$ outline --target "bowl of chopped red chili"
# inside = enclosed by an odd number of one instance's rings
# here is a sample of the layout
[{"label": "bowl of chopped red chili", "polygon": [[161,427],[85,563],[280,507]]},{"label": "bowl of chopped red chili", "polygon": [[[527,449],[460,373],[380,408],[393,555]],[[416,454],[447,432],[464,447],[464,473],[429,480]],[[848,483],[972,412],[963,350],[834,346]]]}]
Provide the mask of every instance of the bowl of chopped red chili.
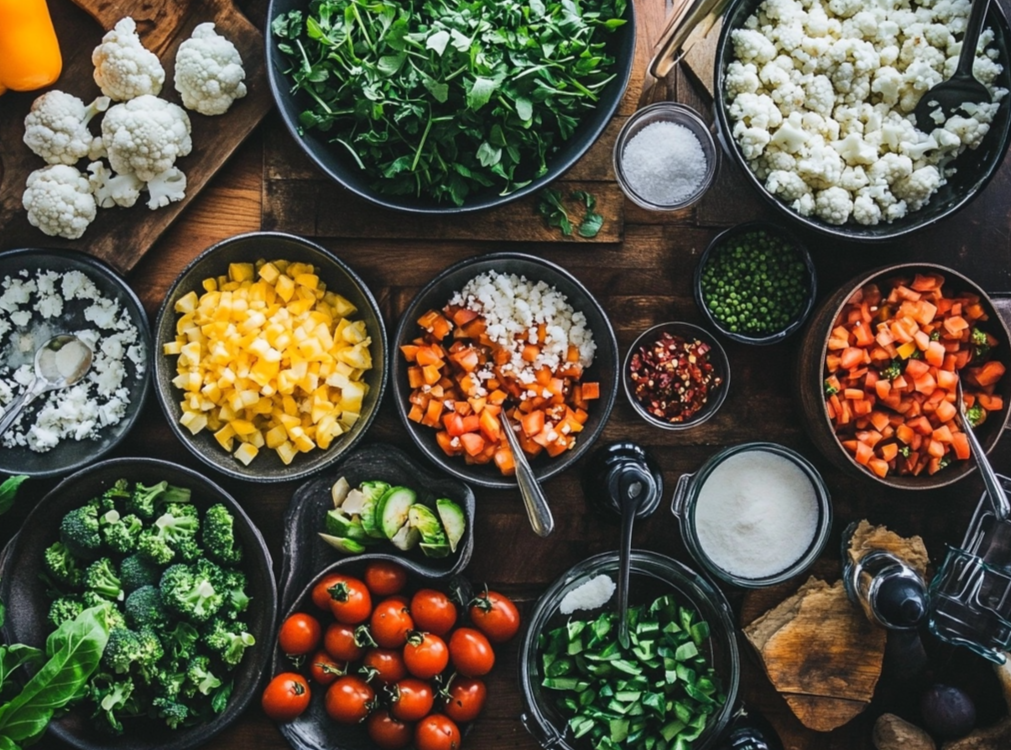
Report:
[{"label": "bowl of chopped red chili", "polygon": [[666,322],[648,329],[637,338],[628,351],[623,368],[623,383],[626,396],[637,413],[647,422],[662,429],[679,430],[691,428],[708,420],[718,411],[726,397],[730,382],[730,368],[726,353],[714,336],[701,327],[684,322]]}]

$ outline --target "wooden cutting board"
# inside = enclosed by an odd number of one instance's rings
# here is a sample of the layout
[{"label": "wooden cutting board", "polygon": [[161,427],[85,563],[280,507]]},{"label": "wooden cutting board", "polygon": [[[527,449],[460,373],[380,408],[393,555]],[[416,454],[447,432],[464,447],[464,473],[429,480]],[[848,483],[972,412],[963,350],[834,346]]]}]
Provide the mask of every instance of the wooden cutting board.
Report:
[{"label": "wooden cutting board", "polygon": [[[182,105],[172,84],[176,49],[200,22],[214,21],[218,32],[234,42],[243,60],[246,73],[247,96],[235,102],[227,114],[211,118],[188,111],[192,126],[193,152],[176,163],[188,176],[187,196],[184,200],[153,212],[146,207],[143,196],[133,208],[99,209],[98,216],[81,239],[72,241],[47,236],[29,224],[21,202],[27,175],[46,165],[22,143],[24,118],[39,92],[9,93],[0,98],[0,242],[6,248],[30,246],[65,247],[85,251],[106,261],[126,274],[210,179],[273,106],[266,78],[262,33],[228,0],[74,0],[80,9],[67,0],[50,0],[49,4],[64,60],[63,72],[54,87],[90,102],[101,93],[93,79],[92,52],[104,33],[126,14],[134,16],[143,44],[158,55],[167,73],[161,96]],[[97,119],[91,123],[92,132],[98,135]]]},{"label": "wooden cutting board", "polygon": [[[265,141],[263,193],[263,228],[314,237],[353,238],[477,240],[555,242],[567,239],[556,229],[547,227],[536,209],[537,195],[531,195],[495,209],[457,216],[415,215],[387,210],[357,197],[337,185],[315,167],[293,140],[277,117],[271,125]],[[646,79],[646,69],[669,10],[665,0],[635,0],[637,39],[633,69],[626,93],[614,119],[591,149],[551,187],[566,195],[581,189],[597,197],[597,211],[606,218],[598,235],[590,240],[573,236],[572,242],[611,243],[622,241],[625,199],[616,182],[612,167],[612,152],[617,134],[627,117],[636,110]],[[570,214],[580,216],[574,204]]]}]

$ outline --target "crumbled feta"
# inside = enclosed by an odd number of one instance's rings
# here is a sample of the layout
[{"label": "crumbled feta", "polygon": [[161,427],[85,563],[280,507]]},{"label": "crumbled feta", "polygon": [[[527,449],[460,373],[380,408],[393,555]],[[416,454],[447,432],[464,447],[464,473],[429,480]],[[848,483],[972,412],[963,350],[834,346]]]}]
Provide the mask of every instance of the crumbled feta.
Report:
[{"label": "crumbled feta", "polygon": [[613,595],[616,588],[614,581],[608,575],[602,574],[594,577],[564,595],[560,603],[559,612],[563,615],[567,615],[578,610],[592,610],[604,606]]}]

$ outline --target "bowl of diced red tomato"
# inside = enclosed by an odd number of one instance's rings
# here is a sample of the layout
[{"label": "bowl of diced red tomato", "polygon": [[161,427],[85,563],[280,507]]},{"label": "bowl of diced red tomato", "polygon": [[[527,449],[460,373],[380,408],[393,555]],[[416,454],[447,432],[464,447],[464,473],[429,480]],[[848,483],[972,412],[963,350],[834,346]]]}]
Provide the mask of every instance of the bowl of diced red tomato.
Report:
[{"label": "bowl of diced red tomato", "polygon": [[945,266],[924,263],[891,265],[858,276],[835,291],[818,309],[804,335],[795,371],[805,422],[813,442],[840,468],[864,475],[897,489],[932,489],[954,483],[975,469],[956,398],[957,384],[961,381],[968,420],[986,452],[992,449],[1007,423],[1011,396],[1011,334],[986,293],[972,280]]},{"label": "bowl of diced red tomato", "polygon": [[444,270],[419,292],[403,313],[393,339],[392,372],[394,399],[405,427],[420,450],[439,467],[458,478],[486,487],[507,489],[515,487],[515,463],[500,416],[504,410],[538,479],[544,480],[567,469],[587,451],[602,431],[615,400],[619,370],[617,342],[607,315],[589,291],[570,273],[546,260],[518,253],[495,253],[467,259]]}]

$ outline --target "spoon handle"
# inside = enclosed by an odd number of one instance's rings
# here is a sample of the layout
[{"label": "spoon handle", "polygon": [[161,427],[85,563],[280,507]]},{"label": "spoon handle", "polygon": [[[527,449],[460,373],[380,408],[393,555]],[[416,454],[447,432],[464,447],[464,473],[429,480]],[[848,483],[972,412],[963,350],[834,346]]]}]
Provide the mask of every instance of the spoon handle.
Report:
[{"label": "spoon handle", "polygon": [[625,500],[622,504],[621,529],[621,538],[619,550],[619,572],[617,589],[618,599],[617,607],[618,619],[618,639],[622,648],[629,648],[630,642],[628,619],[628,608],[631,549],[633,526],[639,504]]},{"label": "spoon handle", "polygon": [[546,537],[552,532],[554,523],[551,511],[541,488],[532,471],[504,410],[501,413],[502,426],[506,434],[514,459],[517,482],[533,530],[539,537]]},{"label": "spoon handle", "polygon": [[37,385],[39,381],[35,380],[25,388],[10,402],[0,418],[0,437],[4,434],[15,421],[21,413],[44,389],[39,389]]},{"label": "spoon handle", "polygon": [[990,0],[973,0],[962,43],[962,47],[956,70],[957,74],[972,76],[973,67],[976,56],[976,48],[983,26]]},{"label": "spoon handle", "polygon": [[956,396],[959,404],[959,416],[973,455],[981,473],[988,494],[998,520],[1006,520],[1011,514],[1011,504],[979,441],[975,434],[966,414],[961,382],[960,378],[957,382]]}]

